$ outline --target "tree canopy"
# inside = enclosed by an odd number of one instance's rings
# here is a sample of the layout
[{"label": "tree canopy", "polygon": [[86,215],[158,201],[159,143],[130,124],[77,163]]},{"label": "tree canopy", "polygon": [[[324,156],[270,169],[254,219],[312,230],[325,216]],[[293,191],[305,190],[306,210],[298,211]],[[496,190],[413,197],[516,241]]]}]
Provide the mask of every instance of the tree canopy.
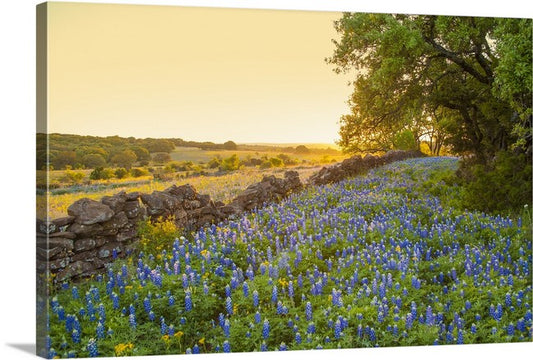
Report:
[{"label": "tree canopy", "polygon": [[531,66],[532,56],[531,19],[499,19],[493,18],[345,13],[334,25],[341,38],[335,44],[334,55],[325,61],[336,66],[335,72],[354,72],[353,92],[349,100],[351,112],[340,118],[340,145],[346,152],[377,152],[392,149],[399,138],[405,141],[405,134],[412,134],[418,145],[422,140],[429,141],[435,154],[443,144],[447,144],[457,153],[474,155],[483,163],[499,151],[512,151],[526,154],[531,159]]}]

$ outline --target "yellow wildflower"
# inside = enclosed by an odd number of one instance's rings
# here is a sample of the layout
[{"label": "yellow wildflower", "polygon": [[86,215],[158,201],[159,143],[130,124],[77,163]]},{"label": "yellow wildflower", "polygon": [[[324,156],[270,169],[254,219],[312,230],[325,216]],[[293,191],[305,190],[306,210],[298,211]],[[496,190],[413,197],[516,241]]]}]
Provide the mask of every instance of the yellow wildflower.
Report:
[{"label": "yellow wildflower", "polygon": [[179,339],[185,334],[181,331],[179,331],[175,333],[174,336]]},{"label": "yellow wildflower", "polygon": [[125,343],[119,343],[121,344],[117,344],[114,348],[116,356],[120,356],[125,355],[128,351],[133,349],[134,345],[131,343],[123,344]]},{"label": "yellow wildflower", "polygon": [[201,338],[198,342],[200,345],[204,345],[205,343],[205,338]]},{"label": "yellow wildflower", "polygon": [[400,252],[401,250],[400,246],[398,244],[395,249],[397,251],[395,252]]}]

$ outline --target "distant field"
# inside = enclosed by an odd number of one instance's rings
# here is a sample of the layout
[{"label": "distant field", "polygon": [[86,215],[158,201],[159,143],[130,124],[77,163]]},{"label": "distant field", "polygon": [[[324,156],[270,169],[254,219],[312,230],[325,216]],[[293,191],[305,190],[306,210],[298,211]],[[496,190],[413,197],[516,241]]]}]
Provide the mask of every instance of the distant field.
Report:
[{"label": "distant field", "polygon": [[[241,160],[245,160],[247,157],[254,158],[260,158],[264,156],[270,157],[274,157],[280,154],[280,151],[264,151],[242,150],[203,150],[199,148],[187,147],[176,147],[170,154],[173,161],[191,161],[197,163],[206,163],[215,157],[226,158],[236,154]],[[335,161],[341,161],[350,156],[340,154],[338,155],[323,155],[310,152],[312,153],[306,154],[284,153],[292,158],[316,164],[321,163]]]},{"label": "distant field", "polygon": [[[190,184],[194,186],[199,193],[210,195],[212,199],[227,203],[234,198],[243,190],[250,185],[260,181],[266,175],[273,175],[282,177],[287,168],[280,168],[267,170],[251,169],[245,169],[219,176],[200,176],[174,180],[170,181],[156,181],[150,180],[133,183],[131,178],[129,178],[130,182],[115,180],[107,182],[107,187],[102,188],[94,187],[95,191],[75,192],[71,192],[54,195],[50,193],[48,213],[46,207],[46,194],[37,195],[37,218],[46,218],[47,214],[51,218],[57,218],[67,215],[67,208],[74,202],[82,198],[87,198],[98,200],[105,196],[109,196],[117,193],[121,191],[132,192],[137,191],[145,193],[150,193],[156,190],[160,191],[169,187],[174,184],[178,186],[186,184]],[[319,167],[310,167],[306,168],[294,168],[300,173],[300,178],[304,181],[315,172],[319,170]]]}]

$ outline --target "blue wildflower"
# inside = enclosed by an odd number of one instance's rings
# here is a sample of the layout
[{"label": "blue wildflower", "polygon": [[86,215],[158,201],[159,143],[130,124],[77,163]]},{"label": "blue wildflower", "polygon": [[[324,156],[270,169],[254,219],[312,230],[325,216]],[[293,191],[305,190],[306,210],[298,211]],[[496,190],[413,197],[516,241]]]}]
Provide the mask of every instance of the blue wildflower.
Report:
[{"label": "blue wildflower", "polygon": [[168,330],[168,326],[166,325],[164,317],[161,316],[160,319],[160,331],[161,335],[163,335],[167,334]]},{"label": "blue wildflower", "polygon": [[225,319],[223,326],[223,329],[225,337],[229,338],[230,334],[230,323],[229,319]]},{"label": "blue wildflower", "polygon": [[87,350],[89,353],[89,357],[96,357],[99,355],[97,347],[96,340],[92,338],[90,338],[87,346]]},{"label": "blue wildflower", "polygon": [[512,301],[511,294],[507,292],[505,296],[505,306],[507,307],[511,307],[512,305]]},{"label": "blue wildflower", "polygon": [[191,301],[190,293],[186,293],[185,300],[185,311],[189,312],[190,311],[192,310],[192,299]]},{"label": "blue wildflower", "polygon": [[253,299],[253,303],[254,307],[257,307],[259,304],[259,296],[257,290],[254,290],[253,294],[252,295]]},{"label": "blue wildflower", "polygon": [[312,315],[312,306],[310,302],[308,301],[306,304],[305,310],[306,318],[307,321],[311,321],[313,316]]},{"label": "blue wildflower", "polygon": [[374,328],[370,328],[369,333],[369,338],[371,342],[375,342],[376,341],[376,337]]},{"label": "blue wildflower", "polygon": [[227,297],[226,300],[226,310],[228,314],[229,315],[233,315],[233,306],[231,297]]},{"label": "blue wildflower", "polygon": [[464,344],[464,341],[463,330],[459,329],[457,335],[457,344]]},{"label": "blue wildflower", "polygon": [[342,330],[341,326],[341,322],[342,321],[338,320],[335,322],[334,331],[334,335],[336,339],[339,339],[341,336]]},{"label": "blue wildflower", "polygon": [[515,331],[515,327],[513,323],[510,323],[507,327],[507,335],[512,336],[514,335]]},{"label": "blue wildflower", "polygon": [[226,353],[230,353],[231,351],[230,342],[229,344],[228,340],[225,340],[223,344],[223,352]]},{"label": "blue wildflower", "polygon": [[268,319],[265,319],[263,323],[262,335],[263,339],[268,339],[270,332],[270,327]]},{"label": "blue wildflower", "polygon": [[98,324],[96,328],[96,334],[98,339],[101,339],[105,337],[105,330],[103,325],[102,322],[98,322]]},{"label": "blue wildflower", "polygon": [[74,343],[80,343],[81,340],[80,333],[77,329],[74,329],[71,336]]},{"label": "blue wildflower", "polygon": [[145,297],[143,301],[143,304],[145,312],[148,313],[152,310],[151,302],[149,298],[147,297]]},{"label": "blue wildflower", "polygon": [[288,286],[288,294],[291,299],[294,297],[294,291],[293,282],[291,281],[289,281]]},{"label": "blue wildflower", "polygon": [[131,328],[135,330],[137,326],[136,317],[135,319],[135,315],[134,313],[129,315],[129,323]]},{"label": "blue wildflower", "polygon": [[276,304],[278,300],[278,292],[276,284],[275,286],[274,284],[272,290],[271,301],[275,304]]}]

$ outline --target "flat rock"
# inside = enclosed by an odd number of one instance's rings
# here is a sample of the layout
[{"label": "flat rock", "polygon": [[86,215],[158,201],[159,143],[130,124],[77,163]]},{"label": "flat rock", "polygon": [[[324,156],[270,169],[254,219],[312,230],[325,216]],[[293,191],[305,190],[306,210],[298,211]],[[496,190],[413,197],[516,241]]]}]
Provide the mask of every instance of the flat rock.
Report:
[{"label": "flat rock", "polygon": [[58,248],[63,249],[67,251],[72,251],[74,248],[74,242],[72,239],[62,238],[49,238],[48,240],[45,238],[38,238],[37,241],[37,248],[45,249],[45,250],[49,249]]},{"label": "flat rock", "polygon": [[89,262],[83,261],[77,261],[72,263],[65,269],[58,272],[56,278],[56,282],[61,282],[72,278],[79,275],[87,273],[95,269],[95,265]]},{"label": "flat rock", "polygon": [[90,225],[107,221],[114,215],[114,212],[109,206],[97,201],[86,198],[81,198],[83,199],[78,200],[68,207],[67,211],[69,215],[75,217],[75,222],[82,225]]},{"label": "flat rock", "polygon": [[116,214],[122,211],[123,211],[124,205],[126,201],[127,196],[125,192],[123,191],[122,191],[112,196],[106,196],[102,197],[101,202],[106,205],[110,207],[112,211]]},{"label": "flat rock", "polygon": [[69,231],[62,231],[60,232],[55,232],[49,235],[49,238],[61,237],[64,238],[73,239],[77,238],[76,233]]},{"label": "flat rock", "polygon": [[109,220],[101,224],[103,229],[101,235],[105,236],[117,234],[121,228],[128,224],[128,218],[124,212],[119,212]]},{"label": "flat rock", "polygon": [[127,201],[124,205],[124,212],[126,215],[128,219],[132,219],[141,218],[145,216],[146,214],[146,209],[138,200],[135,200],[131,201]]},{"label": "flat rock", "polygon": [[77,236],[81,238],[86,237],[91,237],[99,235],[102,232],[103,228],[101,224],[97,224],[85,225],[76,222],[68,226],[68,231],[75,233]]},{"label": "flat rock", "polygon": [[58,247],[50,249],[45,249],[37,247],[36,250],[37,254],[37,258],[40,260],[46,261],[53,260],[57,259],[59,257],[63,257],[67,255],[66,251],[63,249]]},{"label": "flat rock", "polygon": [[77,252],[77,253],[94,249],[97,245],[95,240],[93,239],[87,238],[89,239],[83,239],[79,240],[74,243],[74,251]]},{"label": "flat rock", "polygon": [[55,224],[58,228],[63,227],[67,225],[69,225],[74,222],[75,218],[74,216],[65,216],[67,217],[63,217],[52,220],[53,224]]}]

